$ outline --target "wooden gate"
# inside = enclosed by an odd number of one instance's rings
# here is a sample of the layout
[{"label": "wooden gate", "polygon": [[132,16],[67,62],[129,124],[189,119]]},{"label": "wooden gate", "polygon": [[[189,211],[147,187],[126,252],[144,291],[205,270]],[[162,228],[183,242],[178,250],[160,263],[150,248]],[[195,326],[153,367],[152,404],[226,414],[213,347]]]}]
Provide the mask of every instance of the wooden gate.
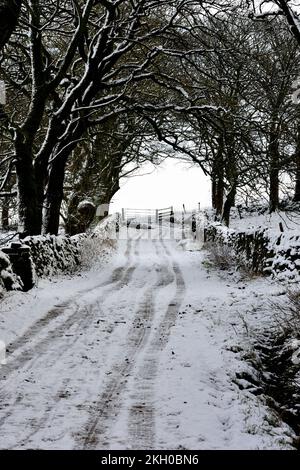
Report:
[{"label": "wooden gate", "polygon": [[122,208],[122,221],[128,224],[132,222],[137,223],[161,223],[165,221],[172,223],[174,223],[174,214],[173,207],[171,206],[167,208],[157,209],[142,209]]}]

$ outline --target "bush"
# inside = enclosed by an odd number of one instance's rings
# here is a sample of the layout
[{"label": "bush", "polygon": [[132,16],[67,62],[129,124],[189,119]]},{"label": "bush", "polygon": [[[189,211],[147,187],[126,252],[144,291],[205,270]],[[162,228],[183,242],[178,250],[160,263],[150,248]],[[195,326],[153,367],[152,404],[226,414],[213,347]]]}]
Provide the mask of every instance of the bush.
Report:
[{"label": "bush", "polygon": [[107,238],[105,239],[95,236],[89,237],[81,239],[80,254],[80,265],[86,269],[91,267],[99,257],[101,255],[115,249],[116,245],[116,240]]},{"label": "bush", "polygon": [[251,279],[261,275],[260,272],[253,271],[247,262],[246,258],[243,253],[237,254],[233,248],[229,245],[225,243],[224,244],[217,241],[218,242],[205,242],[205,248],[209,251],[208,259],[202,264],[213,266],[218,269],[223,271],[227,270],[231,270],[239,271],[242,277],[249,279]]},{"label": "bush", "polygon": [[232,250],[228,245],[216,243],[206,243],[205,248],[209,251],[208,259],[211,264],[217,268],[221,270],[228,270],[237,267],[236,262],[236,257]]},{"label": "bush", "polygon": [[272,308],[274,312],[274,317],[277,324],[280,328],[285,336],[300,337],[300,290],[296,289],[287,291],[286,298],[276,302],[270,302]]}]

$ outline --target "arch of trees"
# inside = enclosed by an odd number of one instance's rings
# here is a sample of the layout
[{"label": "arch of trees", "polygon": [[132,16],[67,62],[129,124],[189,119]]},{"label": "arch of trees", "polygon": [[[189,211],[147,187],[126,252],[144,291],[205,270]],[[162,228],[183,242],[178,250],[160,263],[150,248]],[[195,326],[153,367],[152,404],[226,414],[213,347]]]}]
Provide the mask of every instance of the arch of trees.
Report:
[{"label": "arch of trees", "polygon": [[57,233],[61,215],[69,232],[74,234],[78,229],[76,206],[86,198],[97,205],[109,202],[119,187],[119,179],[127,174],[129,161],[134,169],[148,159],[158,162],[167,155],[192,161],[210,175],[212,182],[212,205],[225,224],[229,223],[230,210],[237,198],[252,198],[268,195],[271,212],[279,207],[280,188],[288,175],[293,187],[295,201],[300,201],[300,121],[299,106],[292,102],[293,83],[300,77],[298,15],[288,0],[272,0],[273,9],[265,11],[258,9],[258,2],[215,0],[199,1],[185,0],[24,0],[0,1],[0,9],[12,12],[6,25],[0,25],[0,79],[6,83],[8,103],[0,109],[0,192],[3,222],[7,223],[9,207],[17,210],[20,235]]}]

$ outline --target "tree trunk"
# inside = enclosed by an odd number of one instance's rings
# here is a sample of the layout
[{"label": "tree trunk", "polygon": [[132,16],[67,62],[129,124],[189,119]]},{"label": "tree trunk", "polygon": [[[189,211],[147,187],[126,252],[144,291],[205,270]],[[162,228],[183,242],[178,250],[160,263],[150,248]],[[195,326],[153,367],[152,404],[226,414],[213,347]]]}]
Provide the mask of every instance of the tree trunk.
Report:
[{"label": "tree trunk", "polygon": [[220,136],[218,140],[218,149],[217,153],[213,162],[212,175],[212,203],[213,207],[216,211],[217,216],[222,214],[224,198],[224,154],[223,156],[224,148],[224,143],[223,136]]},{"label": "tree trunk", "polygon": [[43,230],[44,234],[58,235],[60,216],[60,211],[63,198],[63,188],[65,173],[66,162],[66,158],[58,158],[52,163],[50,168],[49,175],[48,184],[46,190],[46,195],[44,205]]},{"label": "tree trunk", "polygon": [[235,202],[237,188],[235,184],[234,183],[226,197],[226,199],[224,205],[222,217],[222,222],[228,227],[229,227],[230,217],[231,208],[234,206]]},{"label": "tree trunk", "polygon": [[289,3],[294,3],[292,2],[288,2],[288,0],[277,0],[278,3],[277,3],[286,18],[291,32],[294,36],[300,46],[300,32],[298,16],[294,13],[292,12],[296,9]]},{"label": "tree trunk", "polygon": [[269,151],[270,163],[269,186],[269,209],[270,213],[271,213],[277,210],[279,206],[279,144],[277,135],[275,132],[271,132],[270,137]]},{"label": "tree trunk", "polygon": [[37,200],[37,204],[38,217],[40,221],[41,227],[40,231],[42,232],[43,217],[44,211],[44,207],[45,189],[47,184],[48,176],[48,169],[47,160],[42,160],[36,159],[34,163],[34,171],[36,183]]},{"label": "tree trunk", "polygon": [[9,228],[9,200],[8,198],[4,198],[2,204],[1,224],[3,230],[8,230]]},{"label": "tree trunk", "polygon": [[8,41],[11,35],[16,27],[18,20],[21,8],[22,0],[0,0],[0,51]]},{"label": "tree trunk", "polygon": [[212,205],[213,209],[215,209],[217,217],[218,216],[222,214],[224,199],[224,184],[223,179],[218,179],[214,176],[212,176]]},{"label": "tree trunk", "polygon": [[76,158],[81,162],[86,158],[86,162],[81,169],[76,175],[76,182],[72,185],[73,189],[71,197],[68,202],[68,214],[66,224],[66,229],[69,234],[81,233],[83,226],[80,215],[77,210],[78,203],[85,199],[90,200],[94,203],[97,209],[96,215],[98,223],[104,217],[112,198],[119,189],[119,183],[121,163],[128,144],[125,139],[111,139],[109,132],[105,133],[105,130],[112,131],[116,126],[115,121],[108,123],[102,133],[98,133],[93,143],[92,148],[77,148],[77,154]]},{"label": "tree trunk", "polygon": [[[102,185],[102,190],[98,193],[94,189],[93,194],[81,193],[79,191],[74,193],[71,198],[69,202],[68,209],[68,215],[66,223],[66,232],[70,235],[74,235],[82,232],[82,226],[80,222],[80,218],[77,209],[78,205],[85,197],[89,198],[96,203],[97,208],[100,208],[102,206],[108,209],[108,207],[113,197],[119,189],[119,179],[115,177],[105,181],[105,189],[103,189],[104,184],[99,183],[99,189]],[[108,214],[104,214],[104,210],[97,214],[97,220],[99,221],[104,218]]]},{"label": "tree trunk", "polygon": [[224,184],[223,175],[222,177],[218,179],[217,183],[216,200],[216,211],[217,215],[221,215],[222,214],[224,199]]},{"label": "tree trunk", "polygon": [[80,195],[76,192],[72,194],[72,195],[69,199],[68,204],[67,221],[66,219],[65,225],[66,233],[71,236],[75,235],[79,233],[80,233],[79,222],[79,215],[77,211],[77,208],[80,201]]},{"label": "tree trunk", "polygon": [[119,180],[117,181],[112,182],[112,186],[108,190],[101,194],[99,198],[97,198],[97,201],[98,207],[101,206],[105,207],[106,210],[100,215],[98,216],[98,220],[105,218],[108,214],[111,201],[114,196],[118,191],[120,189],[119,184]]},{"label": "tree trunk", "polygon": [[37,235],[41,233],[41,228],[42,222],[38,205],[36,183],[31,153],[26,144],[24,144],[22,133],[16,136],[15,148],[16,152],[15,159],[15,164],[17,177],[18,199],[18,207],[19,225],[18,230],[23,238],[29,235]]},{"label": "tree trunk", "polygon": [[294,158],[296,169],[295,188],[294,196],[293,200],[296,202],[300,202],[300,124],[298,127],[297,140],[297,144]]},{"label": "tree trunk", "polygon": [[217,182],[216,175],[214,174],[212,174],[211,179],[211,184],[212,198],[211,203],[212,201],[212,208],[215,209],[216,209],[217,203],[216,192],[217,194]]},{"label": "tree trunk", "polygon": [[270,189],[269,187],[270,194],[269,209],[270,213],[271,213],[277,210],[279,206],[279,174],[278,167],[276,167],[276,162],[272,162],[272,166],[270,170]]},{"label": "tree trunk", "polygon": [[296,202],[300,202],[300,151],[296,157],[296,176],[295,187],[295,191],[293,200]]}]

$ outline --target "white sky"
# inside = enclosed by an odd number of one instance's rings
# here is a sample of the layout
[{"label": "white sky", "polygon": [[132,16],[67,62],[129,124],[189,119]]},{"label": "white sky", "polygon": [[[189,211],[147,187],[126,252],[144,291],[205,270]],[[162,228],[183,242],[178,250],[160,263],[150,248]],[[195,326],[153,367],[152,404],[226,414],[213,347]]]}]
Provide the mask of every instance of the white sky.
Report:
[{"label": "white sky", "polygon": [[152,209],[172,206],[176,209],[181,209],[183,202],[187,210],[196,209],[199,201],[202,207],[210,207],[211,203],[211,191],[209,178],[205,176],[199,167],[183,162],[174,161],[174,159],[168,159],[155,169],[151,164],[144,165],[135,176],[121,180],[121,189],[114,197],[111,204],[111,212],[120,211],[122,207],[129,208],[147,208]]}]

